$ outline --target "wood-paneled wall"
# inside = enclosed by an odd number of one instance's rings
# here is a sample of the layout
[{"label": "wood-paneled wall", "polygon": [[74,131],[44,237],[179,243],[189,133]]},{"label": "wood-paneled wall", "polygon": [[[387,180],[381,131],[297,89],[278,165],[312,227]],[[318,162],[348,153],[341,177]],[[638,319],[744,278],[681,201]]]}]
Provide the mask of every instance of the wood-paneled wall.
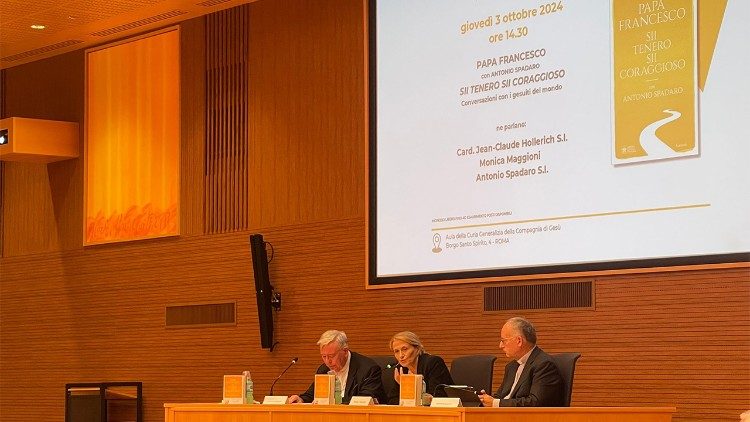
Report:
[{"label": "wood-paneled wall", "polygon": [[[5,162],[3,176],[3,256],[19,255],[81,248],[83,224],[83,186],[82,182],[83,162],[80,158],[47,164]],[[5,70],[4,98],[2,114],[6,117],[22,117],[79,122],[83,122],[84,60],[83,51],[76,51],[27,66]]]},{"label": "wood-paneled wall", "polygon": [[365,104],[364,90],[366,78],[364,71],[365,55],[364,12],[362,2],[357,0],[333,1],[282,0],[256,2],[251,5],[250,36],[250,108],[251,116],[250,149],[250,225],[255,228],[364,216]]},{"label": "wood-paneled wall", "polygon": [[[365,158],[363,4],[359,1],[321,0],[261,0],[250,5],[250,205],[252,230],[203,236],[202,141],[205,87],[201,85],[204,23],[199,19],[183,23],[183,158],[183,237],[81,248],[81,173],[76,159],[63,166],[26,167],[12,162],[4,166],[3,230],[5,241],[0,269],[0,421],[63,421],[65,382],[143,380],[146,422],[163,420],[163,402],[220,401],[222,375],[251,369],[259,399],[294,355],[301,359],[274,388],[277,393],[292,394],[304,390],[320,360],[314,341],[328,327],[347,330],[353,349],[368,354],[386,354],[389,335],[406,328],[418,332],[430,351],[448,359],[467,353],[497,353],[500,323],[515,313],[483,313],[481,284],[365,290],[364,162]],[[572,402],[577,406],[642,405],[676,405],[679,420],[737,420],[740,412],[750,408],[750,277],[747,268],[597,277],[595,309],[523,312],[538,326],[541,347],[548,351],[581,351]],[[13,88],[4,93],[8,111],[33,117],[74,119],[82,113],[82,93],[39,80],[76,80],[82,90],[83,55],[76,53],[3,71]],[[283,295],[283,308],[276,316],[277,349],[260,350],[248,234],[261,231],[276,251],[269,270],[274,285]],[[237,301],[237,325],[228,327],[179,329],[165,328],[165,305]],[[70,103],[45,104],[45,96],[71,95]],[[500,355],[495,373],[495,386],[499,384],[506,359]],[[27,89],[35,93],[30,104],[22,96]]]},{"label": "wood-paneled wall", "polygon": [[181,23],[181,95],[181,189],[180,193],[181,201],[180,208],[181,236],[199,235],[204,233],[204,190],[199,187],[205,184],[204,166],[206,127],[206,111],[204,106],[206,99],[205,19],[194,19]]},{"label": "wood-paneled wall", "polygon": [[207,16],[206,29],[206,99],[206,114],[205,205],[205,233],[213,234],[248,229],[248,171],[249,89],[249,73],[248,69],[249,55],[249,5],[234,8]]}]

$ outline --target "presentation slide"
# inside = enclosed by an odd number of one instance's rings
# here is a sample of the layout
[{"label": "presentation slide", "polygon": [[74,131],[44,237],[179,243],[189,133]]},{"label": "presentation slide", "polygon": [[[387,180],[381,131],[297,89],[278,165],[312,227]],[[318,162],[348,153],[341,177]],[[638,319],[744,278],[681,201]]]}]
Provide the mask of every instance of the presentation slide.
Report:
[{"label": "presentation slide", "polygon": [[745,260],[750,256],[750,84],[746,69],[750,68],[750,1],[663,0],[659,1],[603,0],[519,1],[479,0],[371,0],[370,13],[370,166],[370,283],[375,284],[482,276],[607,269]]}]

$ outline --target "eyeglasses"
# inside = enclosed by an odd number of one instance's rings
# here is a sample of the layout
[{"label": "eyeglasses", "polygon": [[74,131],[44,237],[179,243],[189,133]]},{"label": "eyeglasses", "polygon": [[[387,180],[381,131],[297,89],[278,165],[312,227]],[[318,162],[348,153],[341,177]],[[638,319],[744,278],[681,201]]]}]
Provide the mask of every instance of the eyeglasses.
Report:
[{"label": "eyeglasses", "polygon": [[501,338],[500,340],[500,344],[502,345],[506,344],[510,341],[518,337],[519,336],[512,336],[514,337],[506,338]]}]

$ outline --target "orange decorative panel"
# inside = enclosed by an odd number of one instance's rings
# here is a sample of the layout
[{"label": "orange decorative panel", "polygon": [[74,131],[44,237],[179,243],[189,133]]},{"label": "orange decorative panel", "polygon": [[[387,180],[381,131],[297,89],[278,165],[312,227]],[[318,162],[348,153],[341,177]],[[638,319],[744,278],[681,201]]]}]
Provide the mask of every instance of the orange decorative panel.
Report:
[{"label": "orange decorative panel", "polygon": [[175,235],[179,234],[179,74],[179,32],[177,28],[87,52],[86,57],[85,218],[84,245]]}]

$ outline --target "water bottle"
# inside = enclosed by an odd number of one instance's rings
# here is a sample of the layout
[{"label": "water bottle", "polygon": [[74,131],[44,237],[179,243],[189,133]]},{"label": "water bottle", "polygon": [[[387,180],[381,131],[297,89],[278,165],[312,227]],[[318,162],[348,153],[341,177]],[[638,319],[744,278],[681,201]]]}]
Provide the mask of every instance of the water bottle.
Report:
[{"label": "water bottle", "polygon": [[335,371],[329,371],[328,374],[330,375],[334,375],[335,384],[334,385],[334,396],[335,404],[341,404],[342,402],[342,391],[341,384],[339,380],[335,375]]},{"label": "water bottle", "polygon": [[427,405],[429,405],[427,397],[427,390],[426,383],[423,377],[422,382],[422,389],[421,402],[420,404],[424,406]]},{"label": "water bottle", "polygon": [[253,389],[253,383],[251,377],[251,375],[249,371],[244,371],[243,374],[244,375],[246,379],[245,390],[245,400],[247,404],[253,404],[254,402]]}]

